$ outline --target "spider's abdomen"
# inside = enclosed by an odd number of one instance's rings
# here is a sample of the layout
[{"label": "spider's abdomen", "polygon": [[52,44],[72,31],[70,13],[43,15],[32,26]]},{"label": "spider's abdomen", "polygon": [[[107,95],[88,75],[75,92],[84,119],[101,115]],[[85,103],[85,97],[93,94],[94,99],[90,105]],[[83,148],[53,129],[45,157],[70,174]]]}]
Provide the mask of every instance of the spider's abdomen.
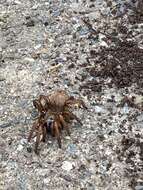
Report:
[{"label": "spider's abdomen", "polygon": [[49,102],[51,105],[52,106],[58,108],[56,109],[60,109],[64,107],[66,102],[69,98],[69,97],[65,91],[56,91],[56,92],[52,94],[47,98],[49,98]]}]

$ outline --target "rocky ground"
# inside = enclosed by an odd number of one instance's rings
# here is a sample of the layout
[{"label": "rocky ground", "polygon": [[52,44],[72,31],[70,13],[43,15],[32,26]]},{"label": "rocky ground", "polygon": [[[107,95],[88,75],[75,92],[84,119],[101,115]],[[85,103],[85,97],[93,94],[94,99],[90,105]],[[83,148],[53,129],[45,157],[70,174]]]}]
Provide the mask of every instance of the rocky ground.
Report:
[{"label": "rocky ground", "polygon": [[[63,190],[67,189],[74,190],[143,190],[143,87],[143,1],[119,0],[114,1],[100,0],[92,0],[88,1],[80,0],[63,0],[59,1],[55,0],[37,0],[33,1],[27,0],[1,0],[0,3],[0,190]],[[32,101],[41,94],[47,94],[58,89],[65,89],[69,94],[84,100],[89,110],[74,110],[75,114],[82,120],[83,124],[82,126],[75,122],[70,126],[71,134],[70,138],[63,130],[62,137],[62,149],[58,148],[57,141],[49,135],[46,143],[39,143],[40,154],[36,155],[33,151],[34,143],[34,139],[27,145],[27,136],[37,113],[32,104]]]}]

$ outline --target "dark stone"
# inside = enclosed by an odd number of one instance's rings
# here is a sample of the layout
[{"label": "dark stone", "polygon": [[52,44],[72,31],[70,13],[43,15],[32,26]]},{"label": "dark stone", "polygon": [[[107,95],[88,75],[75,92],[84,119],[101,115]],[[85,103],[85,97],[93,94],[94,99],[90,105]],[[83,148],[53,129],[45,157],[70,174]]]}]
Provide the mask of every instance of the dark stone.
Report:
[{"label": "dark stone", "polygon": [[31,147],[27,147],[27,152],[31,153],[32,152],[32,148]]},{"label": "dark stone", "polygon": [[49,24],[46,20],[44,23],[44,26],[48,26]]},{"label": "dark stone", "polygon": [[68,68],[69,69],[71,69],[75,67],[75,64],[73,63],[69,65]]},{"label": "dark stone", "polygon": [[39,117],[38,116],[38,111],[35,109],[33,109],[31,115],[32,119]]},{"label": "dark stone", "polygon": [[11,126],[12,122],[6,122],[8,123],[1,124],[0,127],[1,128],[6,128]]},{"label": "dark stone", "polygon": [[71,182],[72,181],[71,176],[67,175],[61,175],[60,177],[69,182]]},{"label": "dark stone", "polygon": [[32,27],[36,25],[35,24],[34,20],[30,19],[26,22],[26,26],[28,27]]}]

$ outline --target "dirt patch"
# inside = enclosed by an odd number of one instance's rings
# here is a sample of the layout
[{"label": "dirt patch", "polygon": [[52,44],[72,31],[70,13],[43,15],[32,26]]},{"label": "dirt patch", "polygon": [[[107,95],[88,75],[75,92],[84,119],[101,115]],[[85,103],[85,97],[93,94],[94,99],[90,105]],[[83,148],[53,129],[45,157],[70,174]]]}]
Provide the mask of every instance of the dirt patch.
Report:
[{"label": "dirt patch", "polygon": [[[123,147],[119,150],[118,148],[118,158],[121,162],[125,162],[126,164],[125,171],[125,175],[131,179],[130,184],[130,186],[133,190],[135,187],[136,186],[141,186],[142,184],[142,178],[139,177],[141,177],[142,169],[142,161],[143,157],[142,152],[142,147],[141,136],[138,132],[134,137],[130,137],[127,135],[123,135],[123,137],[121,141],[121,147]],[[137,155],[138,155],[138,159],[136,160]]]},{"label": "dirt patch", "polygon": [[[135,82],[139,87],[143,87],[143,50],[138,47],[136,43],[130,41],[124,40],[125,41],[121,41],[117,42],[115,47],[106,48],[102,48],[99,52],[94,51],[96,50],[91,50],[90,53],[90,57],[87,59],[94,61],[94,67],[85,69],[90,73],[92,77],[98,78],[97,77],[101,80],[104,85],[107,78],[111,79],[109,84],[108,82],[108,84],[109,88],[113,86],[113,84],[120,88],[131,86]],[[95,83],[96,85],[97,87],[97,83]]]}]

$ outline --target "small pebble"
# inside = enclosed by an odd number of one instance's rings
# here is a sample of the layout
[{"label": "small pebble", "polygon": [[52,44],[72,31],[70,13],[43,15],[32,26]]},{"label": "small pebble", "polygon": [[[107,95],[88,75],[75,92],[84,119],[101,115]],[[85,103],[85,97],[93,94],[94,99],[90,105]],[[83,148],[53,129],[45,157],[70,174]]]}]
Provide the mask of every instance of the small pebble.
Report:
[{"label": "small pebble", "polygon": [[18,145],[17,149],[18,151],[22,151],[23,147],[23,145],[19,144],[21,145]]},{"label": "small pebble", "polygon": [[64,161],[62,165],[62,169],[68,171],[68,172],[73,169],[73,167],[72,163],[68,161]]}]

